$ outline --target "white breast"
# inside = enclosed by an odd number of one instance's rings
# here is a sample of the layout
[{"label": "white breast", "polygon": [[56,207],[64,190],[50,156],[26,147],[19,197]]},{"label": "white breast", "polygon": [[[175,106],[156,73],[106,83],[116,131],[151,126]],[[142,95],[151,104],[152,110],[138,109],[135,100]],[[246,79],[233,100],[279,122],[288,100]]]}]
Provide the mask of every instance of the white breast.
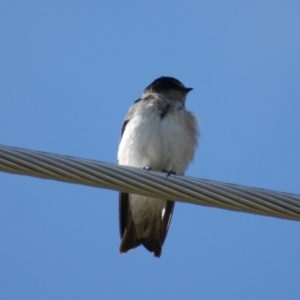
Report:
[{"label": "white breast", "polygon": [[141,101],[139,105],[126,126],[122,139],[119,146],[118,157],[119,164],[140,167],[150,167],[155,170],[163,170],[176,172],[178,174],[182,174],[193,157],[195,145],[195,138],[188,129],[187,123],[187,119],[190,115],[184,108],[180,109],[173,109],[162,118],[158,111],[157,105],[149,101]]}]

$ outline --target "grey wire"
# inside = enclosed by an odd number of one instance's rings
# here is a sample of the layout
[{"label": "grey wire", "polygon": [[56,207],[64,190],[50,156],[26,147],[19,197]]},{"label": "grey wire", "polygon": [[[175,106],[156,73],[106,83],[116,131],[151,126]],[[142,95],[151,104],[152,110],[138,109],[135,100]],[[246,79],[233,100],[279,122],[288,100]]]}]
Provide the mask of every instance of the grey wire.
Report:
[{"label": "grey wire", "polygon": [[180,176],[168,176],[164,173],[125,166],[121,166],[97,161],[17,148],[0,145],[0,171],[17,174],[62,181],[72,183],[105,188],[117,191],[128,192],[172,200],[236,211],[276,217],[293,220],[300,220],[300,196],[291,194],[213,181]]}]

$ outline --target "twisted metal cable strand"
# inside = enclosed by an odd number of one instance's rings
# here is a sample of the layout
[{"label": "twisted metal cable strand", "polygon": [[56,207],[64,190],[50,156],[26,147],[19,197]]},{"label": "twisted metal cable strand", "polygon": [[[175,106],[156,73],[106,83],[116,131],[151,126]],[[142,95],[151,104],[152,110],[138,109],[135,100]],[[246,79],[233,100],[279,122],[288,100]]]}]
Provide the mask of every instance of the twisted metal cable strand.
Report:
[{"label": "twisted metal cable strand", "polygon": [[49,179],[110,189],[118,191],[127,192],[207,206],[215,207],[225,209],[294,220],[300,220],[300,196],[296,195],[237,185],[187,177],[179,176],[172,176],[167,177],[165,173],[142,170],[138,168],[117,165],[91,160],[17,148],[4,146],[0,146],[0,171]]}]

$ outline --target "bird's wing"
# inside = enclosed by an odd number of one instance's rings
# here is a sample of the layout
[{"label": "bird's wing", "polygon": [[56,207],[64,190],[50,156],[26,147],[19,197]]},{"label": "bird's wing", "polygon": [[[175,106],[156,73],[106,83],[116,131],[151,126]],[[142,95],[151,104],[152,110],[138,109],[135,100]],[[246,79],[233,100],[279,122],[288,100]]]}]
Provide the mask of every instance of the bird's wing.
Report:
[{"label": "bird's wing", "polygon": [[[119,227],[121,240],[129,223],[132,218],[131,212],[129,206],[129,194],[120,192],[119,195]],[[126,129],[126,127],[130,120],[131,119],[134,108],[134,106],[142,99],[137,99],[131,107],[128,112],[123,123],[121,131],[121,140],[124,133]]]}]

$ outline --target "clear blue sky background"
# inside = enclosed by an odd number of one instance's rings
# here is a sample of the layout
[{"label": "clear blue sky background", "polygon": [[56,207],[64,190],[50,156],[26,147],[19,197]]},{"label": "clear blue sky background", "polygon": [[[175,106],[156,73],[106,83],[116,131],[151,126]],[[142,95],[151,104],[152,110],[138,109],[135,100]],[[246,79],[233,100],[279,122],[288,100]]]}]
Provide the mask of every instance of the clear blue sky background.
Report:
[{"label": "clear blue sky background", "polygon": [[[173,76],[195,89],[188,95],[187,108],[199,116],[202,135],[195,159],[186,173],[191,176],[300,194],[300,1],[105,1],[0,1],[0,144],[106,161],[115,162],[121,126],[128,108],[152,80],[163,75]],[[15,175],[0,173],[0,281],[1,299],[276,299],[300,299],[300,224],[296,222],[192,205],[177,203],[170,230],[160,259],[156,259],[141,247],[122,256],[117,252],[119,247],[117,192]]]}]

